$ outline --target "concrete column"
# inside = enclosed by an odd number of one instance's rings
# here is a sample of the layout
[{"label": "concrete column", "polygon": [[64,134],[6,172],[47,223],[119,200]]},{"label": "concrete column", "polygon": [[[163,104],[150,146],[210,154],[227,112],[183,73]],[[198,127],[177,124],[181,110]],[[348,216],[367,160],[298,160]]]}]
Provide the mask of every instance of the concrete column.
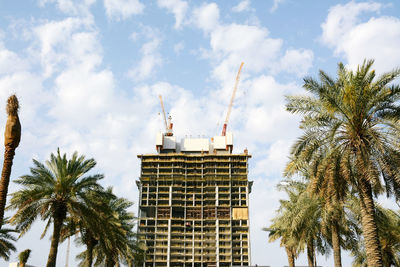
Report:
[{"label": "concrete column", "polygon": [[216,267],[219,267],[219,221],[220,220],[216,219]]},{"label": "concrete column", "polygon": [[170,267],[170,255],[171,239],[171,219],[168,219],[168,240],[167,257],[167,267]]}]

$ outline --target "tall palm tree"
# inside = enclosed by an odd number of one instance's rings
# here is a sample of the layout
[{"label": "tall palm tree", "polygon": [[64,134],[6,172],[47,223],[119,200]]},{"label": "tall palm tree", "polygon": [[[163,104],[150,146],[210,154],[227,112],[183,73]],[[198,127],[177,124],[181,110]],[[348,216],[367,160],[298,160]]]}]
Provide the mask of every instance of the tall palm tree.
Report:
[{"label": "tall palm tree", "polygon": [[285,248],[286,254],[287,254],[289,267],[295,267],[295,260],[299,253],[298,248],[299,250],[299,243],[295,239],[295,237],[291,235],[291,231],[288,224],[289,218],[285,218],[285,215],[287,216],[287,214],[281,214],[282,215],[272,218],[272,224],[267,228],[262,229],[269,232],[269,242],[273,242],[280,239],[280,246]]},{"label": "tall palm tree", "polygon": [[335,267],[341,267],[341,247],[345,245],[345,241],[342,237],[342,233],[346,235],[347,243],[351,242],[353,235],[348,226],[348,222],[345,217],[344,202],[348,194],[348,187],[343,175],[341,173],[340,159],[341,155],[335,150],[331,150],[327,147],[321,146],[314,156],[312,162],[306,163],[302,157],[292,157],[286,167],[284,175],[289,177],[298,174],[305,176],[310,182],[308,185],[308,191],[313,195],[319,196],[321,200],[322,210],[322,230],[327,240],[331,245],[333,249]]},{"label": "tall palm tree", "polygon": [[30,256],[31,250],[29,249],[27,249],[25,250],[20,253],[19,254],[18,259],[19,257],[19,263],[18,267],[25,267],[26,264]]},{"label": "tall palm tree", "polygon": [[134,256],[140,254],[142,250],[141,246],[137,243],[136,236],[133,230],[135,219],[134,214],[128,211],[133,203],[124,198],[120,198],[114,195],[109,187],[105,193],[108,193],[107,197],[98,198],[97,200],[103,210],[99,211],[99,215],[97,219],[98,226],[91,227],[87,222],[80,225],[80,236],[76,242],[86,245],[86,250],[76,257],[81,260],[80,266],[91,266],[94,258],[97,265],[102,264],[108,266],[118,265],[120,261],[129,262]]},{"label": "tall palm tree", "polygon": [[0,257],[8,261],[11,253],[12,252],[16,251],[16,249],[13,243],[14,242],[16,241],[16,238],[11,234],[16,232],[16,230],[8,228],[1,228],[0,231]]},{"label": "tall palm tree", "polygon": [[11,223],[17,225],[17,229],[21,231],[21,235],[25,234],[30,228],[35,220],[39,217],[43,220],[47,220],[47,225],[42,236],[44,236],[49,226],[53,223],[53,231],[51,242],[50,250],[46,267],[55,267],[58,247],[60,240],[62,227],[66,219],[73,217],[89,217],[96,218],[96,213],[90,208],[92,203],[90,198],[91,192],[95,192],[101,195],[104,190],[98,182],[104,176],[99,174],[83,176],[96,165],[95,159],[87,159],[83,156],[78,156],[77,151],[73,154],[71,159],[67,159],[66,154],[61,155],[58,148],[56,156],[52,153],[49,160],[43,164],[36,160],[33,160],[34,166],[30,170],[30,174],[22,176],[15,181],[23,187],[20,190],[12,194],[9,207],[11,209],[17,209],[16,213],[10,220]]},{"label": "tall palm tree", "polygon": [[[400,212],[385,208],[378,204],[375,204],[376,210],[376,219],[383,259],[383,266],[387,267],[396,266],[400,266]],[[353,262],[353,266],[367,266],[365,246],[360,245],[358,246],[354,246],[351,250],[352,254],[355,258]],[[352,213],[353,219],[360,224],[361,222],[360,204],[353,197],[349,199],[347,206]]]},{"label": "tall palm tree", "polygon": [[293,251],[300,251],[306,248],[309,267],[315,266],[316,257],[315,256],[317,251],[323,254],[327,252],[328,247],[322,233],[321,203],[319,198],[310,196],[306,190],[307,184],[298,181],[286,180],[278,188],[282,189],[288,194],[289,200],[280,200],[281,205],[278,211],[278,215],[272,220],[273,224],[268,228],[263,229],[270,232],[270,242],[281,237],[281,246],[285,246],[286,251],[288,255],[289,264],[294,264]]},{"label": "tall palm tree", "polygon": [[384,208],[378,204],[376,209],[377,219],[377,223],[382,251],[383,263],[385,267],[400,266],[400,213],[393,210]]},{"label": "tall palm tree", "polygon": [[371,70],[374,61],[366,61],[355,71],[347,70],[341,62],[338,66],[338,76],[335,80],[320,70],[319,81],[312,78],[304,78],[304,88],[312,95],[288,97],[287,110],[293,113],[298,113],[303,116],[300,127],[304,130],[304,133],[293,146],[291,153],[293,157],[300,157],[307,162],[311,161],[321,147],[327,146],[341,155],[340,160],[341,171],[347,185],[355,189],[359,198],[362,215],[362,225],[367,257],[369,266],[383,266],[382,256],[375,217],[375,210],[373,194],[385,191],[389,195],[394,194],[396,198],[400,198],[400,152],[398,148],[400,106],[398,102],[400,98],[400,87],[390,83],[400,75],[400,68],[376,78],[375,71]]},{"label": "tall palm tree", "polygon": [[71,216],[66,219],[61,232],[61,242],[74,235],[80,235],[76,242],[81,245],[86,245],[87,248],[84,254],[82,266],[92,266],[93,260],[93,251],[99,240],[107,235],[110,229],[108,218],[112,211],[106,204],[108,198],[114,198],[115,196],[109,191],[100,193],[92,191],[87,194],[87,199],[91,199],[88,206],[96,216],[92,217],[87,216],[81,217],[77,217]]},{"label": "tall palm tree", "polygon": [[4,212],[6,204],[6,201],[12,166],[13,160],[15,154],[15,150],[18,146],[20,141],[21,135],[21,127],[18,115],[19,105],[18,99],[15,95],[11,95],[8,99],[6,109],[8,116],[5,131],[5,138],[4,142],[5,148],[3,166],[0,183],[0,229],[1,227],[4,216]]},{"label": "tall palm tree", "polygon": [[105,240],[100,240],[99,248],[101,248],[106,256],[105,261],[107,267],[112,267],[117,264],[121,260],[129,258],[131,251],[135,251],[138,250],[136,239],[136,235],[133,230],[134,229],[135,217],[133,213],[127,210],[134,204],[125,198],[114,197],[116,198],[109,199],[108,204],[113,212],[108,219],[110,226],[110,230]]}]

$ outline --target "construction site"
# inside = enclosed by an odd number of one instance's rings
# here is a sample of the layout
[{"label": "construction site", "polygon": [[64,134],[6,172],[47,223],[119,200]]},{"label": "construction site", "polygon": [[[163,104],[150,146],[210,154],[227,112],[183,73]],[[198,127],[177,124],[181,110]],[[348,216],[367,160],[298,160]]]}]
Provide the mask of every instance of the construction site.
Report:
[{"label": "construction site", "polygon": [[251,192],[252,182],[248,180],[248,161],[251,157],[246,149],[241,153],[233,154],[233,134],[226,131],[229,118],[243,62],[239,69],[221,136],[215,136],[210,139],[204,138],[183,138],[179,142],[173,134],[171,117],[167,120],[161,95],[160,100],[166,129],[164,133],[159,133],[156,138],[156,152],[152,154],[137,155],[141,162],[141,170],[140,177],[137,183],[139,190],[139,223],[138,227],[139,237],[145,242],[147,249],[144,267],[169,266],[215,267],[226,266],[250,266],[249,205],[249,196]]}]

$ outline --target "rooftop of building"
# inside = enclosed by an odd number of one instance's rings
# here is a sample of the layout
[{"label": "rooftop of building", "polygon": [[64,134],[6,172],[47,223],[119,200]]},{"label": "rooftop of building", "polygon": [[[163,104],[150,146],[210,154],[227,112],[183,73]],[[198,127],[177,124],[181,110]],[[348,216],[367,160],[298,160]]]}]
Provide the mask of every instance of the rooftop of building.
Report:
[{"label": "rooftop of building", "polygon": [[[207,138],[198,138],[186,137],[179,140],[171,133],[158,133],[156,137],[156,150],[158,155],[169,154],[173,153],[177,154],[194,155],[231,155],[233,150],[233,135],[231,132],[227,132],[225,135],[215,136],[209,139]],[[247,149],[245,149],[242,154],[251,157],[248,154]]]}]

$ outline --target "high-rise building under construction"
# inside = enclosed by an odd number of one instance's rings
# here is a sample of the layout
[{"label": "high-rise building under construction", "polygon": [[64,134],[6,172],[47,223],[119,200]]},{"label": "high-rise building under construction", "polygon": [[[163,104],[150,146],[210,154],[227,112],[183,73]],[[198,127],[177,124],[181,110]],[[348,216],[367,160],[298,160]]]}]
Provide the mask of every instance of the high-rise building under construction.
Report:
[{"label": "high-rise building under construction", "polygon": [[232,134],[228,132],[225,136],[216,136],[210,140],[203,138],[185,138],[178,142],[172,133],[158,134],[156,142],[156,153],[152,154],[137,155],[141,160],[141,171],[140,178],[137,183],[139,188],[139,222],[138,229],[140,236],[145,242],[148,248],[144,266],[190,266],[194,267],[213,266],[250,266],[249,211],[249,196],[252,184],[248,179],[248,160],[251,156],[245,151],[239,154],[232,154],[233,142]]}]

